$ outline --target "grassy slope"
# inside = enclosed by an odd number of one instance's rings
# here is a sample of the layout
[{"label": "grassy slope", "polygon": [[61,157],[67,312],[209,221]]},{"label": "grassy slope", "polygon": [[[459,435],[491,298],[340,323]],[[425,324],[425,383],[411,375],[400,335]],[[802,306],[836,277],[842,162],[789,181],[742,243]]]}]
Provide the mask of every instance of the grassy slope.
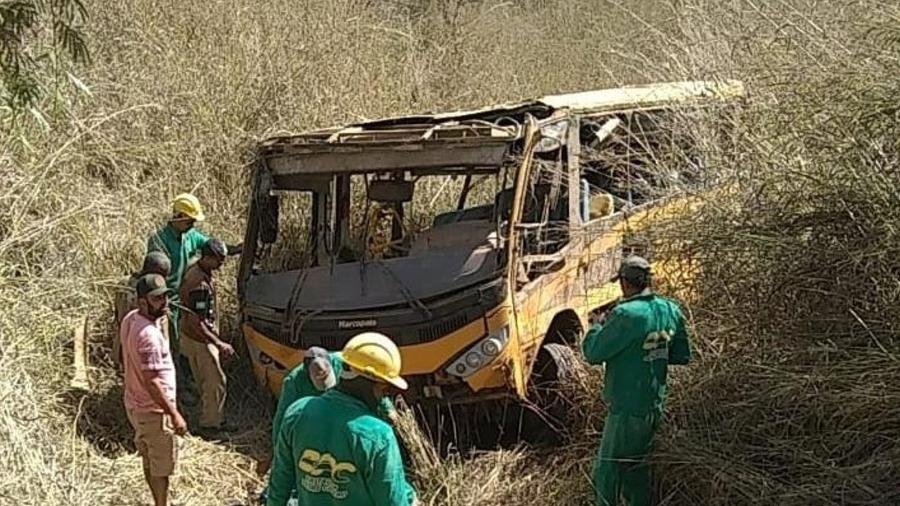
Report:
[{"label": "grassy slope", "polygon": [[[71,326],[86,312],[94,316],[96,341],[103,340],[109,315],[107,287],[139,261],[144,238],[164,217],[167,198],[193,188],[210,209],[207,229],[234,241],[241,238],[248,150],[256,139],[274,133],[399,112],[473,106],[538,94],[670,78],[733,76],[746,79],[754,94],[742,137],[740,163],[718,169],[741,183],[737,198],[707,207],[689,226],[706,274],[695,311],[702,361],[675,378],[674,395],[659,454],[665,492],[677,504],[752,504],[765,500],[789,504],[888,504],[898,461],[896,395],[887,387],[898,372],[891,353],[896,322],[896,272],[889,265],[897,243],[895,142],[890,119],[897,69],[890,29],[867,31],[898,13],[878,2],[707,2],[700,0],[639,2],[538,0],[511,2],[414,2],[323,1],[89,3],[94,63],[85,74],[94,96],[74,98],[70,114],[56,121],[50,134],[19,127],[0,146],[0,416],[0,503],[130,504],[144,495],[138,460],[126,451],[129,431],[119,410],[119,391],[108,377],[87,398],[66,393]],[[596,440],[597,401],[589,395],[576,441],[540,462],[522,452],[497,452],[466,461],[437,463],[418,451],[419,483],[426,498],[440,504],[516,504],[539,497],[544,504],[588,502],[587,471]],[[250,386],[236,382],[232,403],[248,431],[228,450],[192,439],[187,442],[177,495],[191,504],[211,504],[255,486],[250,457],[265,440],[265,421]],[[669,234],[685,234],[684,224],[675,224]]]}]

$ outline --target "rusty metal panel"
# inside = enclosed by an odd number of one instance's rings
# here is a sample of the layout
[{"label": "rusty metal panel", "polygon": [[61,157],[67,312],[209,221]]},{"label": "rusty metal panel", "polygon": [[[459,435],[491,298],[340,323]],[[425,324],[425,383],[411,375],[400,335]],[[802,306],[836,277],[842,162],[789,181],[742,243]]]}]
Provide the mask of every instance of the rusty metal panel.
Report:
[{"label": "rusty metal panel", "polygon": [[275,154],[267,157],[266,162],[274,177],[296,174],[346,174],[363,172],[448,167],[480,167],[501,165],[509,147],[508,142],[495,142],[449,146],[431,144],[427,143],[407,144],[387,149],[375,147],[294,153]]}]

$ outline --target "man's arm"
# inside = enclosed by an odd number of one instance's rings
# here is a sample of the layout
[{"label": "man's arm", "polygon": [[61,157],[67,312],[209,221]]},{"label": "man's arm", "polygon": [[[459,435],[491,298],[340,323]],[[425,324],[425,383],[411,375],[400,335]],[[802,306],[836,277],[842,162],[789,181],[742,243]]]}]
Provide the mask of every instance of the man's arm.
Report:
[{"label": "man's arm", "polygon": [[183,435],[186,431],[186,422],[178,410],[174,401],[166,396],[164,380],[161,374],[164,365],[163,358],[167,350],[161,349],[165,345],[163,339],[148,332],[138,335],[137,351],[140,364],[142,384],[153,400],[163,411],[167,415],[171,417],[176,433]]},{"label": "man's arm", "polygon": [[291,428],[290,423],[294,417],[288,417],[289,424],[283,427],[278,434],[267,492],[267,506],[285,506],[289,500],[296,483],[296,471],[290,446],[291,434]]},{"label": "man's arm", "polygon": [[201,317],[192,310],[182,312],[181,316],[186,326],[191,332],[192,337],[194,336],[203,342],[209,343],[218,346],[225,344],[211,328],[203,322]]},{"label": "man's arm", "polygon": [[191,336],[203,342],[212,344],[218,348],[226,358],[235,352],[231,345],[221,340],[218,334],[205,322],[203,317],[210,309],[211,305],[210,301],[211,293],[208,288],[201,286],[189,292],[186,303],[188,311],[184,311],[181,316]]},{"label": "man's arm", "polygon": [[226,244],[226,248],[228,256],[232,256],[241,255],[243,250],[243,242],[235,245]]},{"label": "man's arm", "polygon": [[587,362],[592,365],[600,365],[612,358],[625,349],[629,343],[630,318],[625,312],[615,308],[611,312],[605,324],[597,324],[588,331],[582,343],[582,351]]},{"label": "man's arm", "polygon": [[416,497],[415,491],[410,483],[406,479],[398,443],[392,431],[385,435],[385,441],[380,448],[376,447],[373,454],[369,460],[371,464],[370,472],[367,477],[367,486],[372,496],[371,498],[374,504],[389,506],[408,506],[415,503]]},{"label": "man's arm", "polygon": [[299,399],[298,390],[296,385],[298,374],[305,374],[304,364],[302,363],[296,367],[286,376],[281,389],[276,410],[272,420],[272,432],[273,450],[275,449],[282,424],[284,418],[289,406],[294,402]]},{"label": "man's arm", "polygon": [[209,240],[209,236],[208,236],[195,227],[186,232],[183,237],[183,241],[189,240],[186,257],[189,259],[194,257],[199,254],[201,249],[205,243]]},{"label": "man's arm", "polygon": [[673,304],[676,326],[669,353],[668,363],[674,365],[685,365],[689,363],[691,359],[690,338],[686,326],[685,317],[679,307]]},{"label": "man's arm", "polygon": [[164,390],[163,381],[159,372],[155,370],[147,370],[145,369],[140,372],[142,373],[143,385],[155,403],[163,409],[164,413],[171,418],[175,432],[179,435],[185,435],[187,428],[186,422],[174,403],[165,395]]}]

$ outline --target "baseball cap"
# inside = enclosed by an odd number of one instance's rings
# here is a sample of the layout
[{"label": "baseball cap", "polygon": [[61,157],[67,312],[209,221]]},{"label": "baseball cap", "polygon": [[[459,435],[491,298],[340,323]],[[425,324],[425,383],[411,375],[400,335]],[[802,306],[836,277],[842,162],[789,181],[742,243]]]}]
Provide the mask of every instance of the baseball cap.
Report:
[{"label": "baseball cap", "polygon": [[613,278],[613,282],[623,278],[626,280],[643,280],[651,276],[651,267],[648,261],[642,257],[635,255],[630,255],[624,259],[620,265],[617,275]]},{"label": "baseball cap", "polygon": [[163,294],[168,294],[172,291],[167,287],[165,279],[161,276],[157,274],[148,274],[139,278],[136,287],[137,296],[140,298],[144,298],[150,296],[157,296]]},{"label": "baseball cap", "polygon": [[222,258],[227,257],[227,247],[222,240],[215,238],[211,238],[203,244],[201,248],[201,254],[204,256],[214,256]]}]

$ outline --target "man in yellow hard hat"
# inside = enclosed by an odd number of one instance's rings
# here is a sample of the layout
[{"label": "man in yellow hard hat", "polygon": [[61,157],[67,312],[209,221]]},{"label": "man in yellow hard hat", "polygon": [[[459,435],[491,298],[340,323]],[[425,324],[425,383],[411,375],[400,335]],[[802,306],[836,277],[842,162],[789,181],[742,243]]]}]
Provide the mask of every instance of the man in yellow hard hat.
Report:
[{"label": "man in yellow hard hat", "polygon": [[[191,261],[198,257],[202,246],[209,240],[208,236],[195,228],[195,223],[205,221],[205,214],[197,197],[189,193],[181,193],[172,200],[172,215],[167,223],[149,238],[147,248],[149,252],[158,251],[167,255],[170,261],[170,271],[167,277],[167,286],[176,293],[176,298],[170,308],[168,320],[168,330],[173,353],[179,365],[176,369],[179,376],[179,388],[185,387],[191,383],[185,375],[189,368],[184,357],[180,354],[180,337],[179,333],[180,303],[177,297],[184,273]],[[243,245],[227,245],[229,255],[240,254]],[[186,397],[187,391],[181,391],[179,395],[179,402]]]},{"label": "man in yellow hard hat", "polygon": [[[336,386],[340,381],[344,367],[340,352],[330,352],[320,347],[314,346],[304,351],[304,360],[299,364],[284,378],[278,400],[277,407],[272,419],[272,444],[273,452],[277,445],[278,436],[286,413],[291,405],[306,397],[319,396]],[[379,403],[376,414],[388,423],[393,424],[397,422],[399,416],[390,396],[385,396]],[[268,471],[272,461],[272,457],[261,459],[257,469],[260,475],[265,475]],[[263,490],[261,498],[266,496],[267,492]],[[264,504],[266,499],[261,499]]]},{"label": "man in yellow hard hat", "polygon": [[343,368],[340,383],[320,396],[300,399],[288,408],[277,437],[274,461],[268,489],[267,506],[284,506],[289,502],[292,490],[296,490],[299,503],[304,505],[391,506],[407,506],[416,503],[415,491],[406,479],[398,442],[391,426],[377,415],[377,410],[381,400],[395,390],[405,390],[408,383],[400,376],[401,359],[398,347],[386,336],[372,331],[353,337],[339,354]]},{"label": "man in yellow hard hat", "polygon": [[[190,261],[198,255],[201,247],[209,240],[208,236],[195,228],[195,223],[205,221],[205,215],[198,198],[189,193],[183,193],[176,196],[172,202],[172,216],[166,224],[149,238],[147,247],[148,251],[160,251],[166,254],[170,259],[171,267],[167,282],[170,289],[177,290],[181,282],[182,277]],[[228,245],[229,255],[236,255],[241,253],[242,245]]]},{"label": "man in yellow hard hat", "polygon": [[[189,193],[183,193],[176,196],[172,203],[172,216],[166,225],[153,234],[147,242],[147,251],[161,251],[167,255],[171,264],[169,275],[166,279],[166,285],[177,293],[181,283],[181,279],[190,262],[198,256],[203,245],[209,240],[208,236],[194,227],[197,222],[205,221],[206,216],[198,198]],[[178,340],[178,306],[173,305],[169,319],[169,330],[174,346],[177,350]],[[228,245],[228,255],[237,255],[241,253],[242,245]]]}]

